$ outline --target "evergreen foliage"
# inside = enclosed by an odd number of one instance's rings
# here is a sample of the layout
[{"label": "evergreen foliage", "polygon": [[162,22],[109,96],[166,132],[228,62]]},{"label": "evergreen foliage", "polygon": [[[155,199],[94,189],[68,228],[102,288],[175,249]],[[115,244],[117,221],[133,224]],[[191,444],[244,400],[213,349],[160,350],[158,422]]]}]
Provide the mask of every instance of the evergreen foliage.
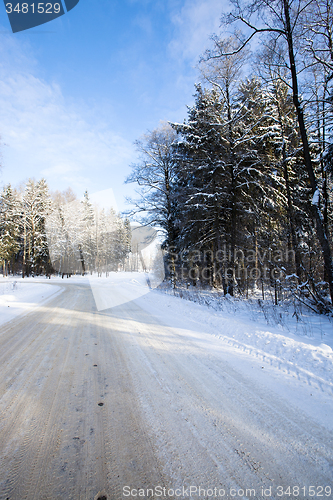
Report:
[{"label": "evergreen foliage", "polygon": [[[170,211],[165,219],[165,204],[159,205],[154,201],[159,198],[160,180],[151,178],[141,196],[145,203],[137,203],[134,211],[143,213],[142,222],[155,224],[165,228],[165,220],[172,220],[173,238],[165,237],[172,258],[173,274],[182,284],[220,287],[225,293],[246,295],[260,286],[263,297],[269,291],[276,303],[285,295],[292,296],[320,312],[327,312],[332,307],[333,293],[332,240],[333,220],[332,205],[333,173],[333,72],[332,4],[326,0],[300,1],[296,3],[285,0],[250,0],[246,2],[232,0],[233,11],[221,18],[224,25],[238,23],[233,36],[212,36],[212,48],[206,51],[200,61],[202,82],[195,86],[195,101],[183,123],[170,123],[177,135],[168,146],[168,161],[172,168],[172,181],[169,185]],[[250,61],[249,43],[256,34],[261,36],[261,46],[252,57],[253,67],[249,68],[244,64]],[[147,163],[135,165],[129,181],[144,185],[141,173],[146,171]],[[240,22],[247,27],[247,38],[239,30]]]},{"label": "evergreen foliage", "polygon": [[35,181],[30,179],[21,194],[13,190],[10,185],[4,187],[0,197],[0,260],[4,275],[22,273],[23,277],[43,275],[49,276],[53,273],[69,276],[74,273],[84,274],[96,271],[100,274],[125,268],[125,263],[130,251],[131,230],[127,219],[123,219],[111,208],[107,213],[90,203],[88,191],[84,193],[83,200],[79,202],[71,190],[50,194],[45,180]]}]

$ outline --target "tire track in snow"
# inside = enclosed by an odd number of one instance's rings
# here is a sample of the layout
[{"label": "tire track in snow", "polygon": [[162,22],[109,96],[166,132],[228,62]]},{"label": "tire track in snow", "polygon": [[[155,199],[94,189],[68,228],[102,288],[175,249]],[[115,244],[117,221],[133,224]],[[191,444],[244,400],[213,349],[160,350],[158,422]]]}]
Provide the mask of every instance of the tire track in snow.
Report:
[{"label": "tire track in snow", "polygon": [[224,343],[245,353],[255,357],[275,368],[287,374],[295,377],[299,380],[310,386],[315,387],[333,397],[333,382],[327,381],[320,377],[298,366],[291,362],[282,359],[275,355],[265,353],[261,350],[252,346],[236,341],[224,336],[218,336]]},{"label": "tire track in snow", "polygon": [[[0,498],[14,500],[92,500],[99,491],[105,490],[108,499],[121,499],[123,486],[150,488],[160,484],[168,488],[184,485],[238,487],[267,484],[286,484],[291,481],[303,482],[330,480],[333,464],[331,435],[300,412],[296,414],[284,402],[250,379],[246,379],[231,363],[233,354],[227,352],[225,346],[211,346],[192,332],[170,327],[146,312],[133,302],[101,313],[96,312],[89,287],[73,285],[66,286],[66,292],[46,305],[44,311],[48,326],[41,324],[43,308],[27,316],[28,324],[13,321],[11,333],[20,342],[24,337],[30,344],[27,352],[20,348],[16,357],[13,344],[10,351],[9,368],[25,360],[25,370],[15,374],[12,387],[25,387],[15,395],[4,388],[4,400],[9,401],[16,396],[15,405],[5,414],[7,421],[0,431],[0,442],[7,444],[6,450],[0,447],[0,481],[6,476],[6,497],[0,489]],[[14,428],[10,426],[10,417],[25,406],[27,414],[19,416]],[[0,353],[3,340],[8,342],[9,331],[0,338]],[[31,343],[31,334],[44,341]],[[0,400],[0,411],[8,407]],[[34,363],[39,365],[34,372]]]},{"label": "tire track in snow", "polygon": [[[152,399],[146,404],[147,416],[150,420],[152,429],[160,429],[157,438],[163,437],[163,427],[160,421],[167,427],[170,420],[177,418],[177,424],[174,420],[173,429],[183,429],[176,435],[181,449],[182,437],[187,434],[182,422],[176,415],[177,411],[183,414],[197,440],[202,443],[202,447],[219,459],[220,464],[224,462],[230,478],[235,478],[235,471],[241,470],[238,484],[245,484],[247,475],[244,465],[250,470],[256,481],[275,480],[281,477],[286,485],[293,479],[295,471],[289,468],[286,463],[298,462],[298,473],[306,480],[330,477],[332,460],[332,439],[329,433],[307,420],[305,416],[298,414],[296,418],[282,401],[272,402],[270,395],[261,390],[262,394],[258,397],[258,388],[222,361],[208,351],[197,345],[190,335],[181,334],[174,328],[170,328],[156,320],[155,325],[144,311],[133,311],[131,329],[137,329],[137,340],[141,346],[141,367],[146,369],[148,377],[153,375],[157,383],[154,391],[159,391],[166,379],[169,385],[164,388],[164,405],[157,408]],[[165,455],[171,456],[177,452],[162,438],[160,446],[166,449]],[[220,432],[213,432],[207,425],[208,415],[214,415],[214,428]],[[316,472],[311,476],[301,460],[307,463],[311,470],[316,462]],[[177,408],[177,402],[174,395],[178,392],[183,395],[181,399],[181,408]],[[231,409],[226,412],[218,398],[226,398],[225,404]],[[163,417],[160,409],[172,407],[175,413],[164,411],[167,416]],[[175,379],[174,373],[178,374],[179,385],[169,386]],[[201,401],[201,407],[207,409],[205,417],[201,414],[198,401]],[[309,456],[309,449],[317,455],[314,461]],[[183,468],[182,459],[178,458],[179,468]],[[233,393],[228,394],[228,387],[232,387]],[[276,427],[268,422],[279,423]],[[294,436],[293,441],[289,442],[290,436]],[[316,442],[320,437],[321,446]],[[274,461],[277,466],[272,470]]]},{"label": "tire track in snow", "polygon": [[[43,327],[39,333],[35,325],[36,335],[38,340],[37,345],[32,340],[29,344],[26,355],[30,360],[30,365],[36,367],[24,379],[22,385],[17,387],[18,394],[13,398],[17,405],[9,405],[6,410],[11,408],[12,412],[3,415],[10,423],[13,412],[16,423],[16,428],[2,429],[4,436],[10,436],[18,432],[24,435],[17,453],[14,453],[11,459],[14,463],[7,472],[12,479],[7,483],[11,491],[16,491],[17,498],[34,498],[35,487],[37,482],[36,475],[40,475],[40,467],[36,465],[38,461],[39,451],[42,447],[43,441],[57,393],[57,389],[61,381],[61,374],[64,368],[70,346],[67,342],[67,347],[62,342],[57,344],[53,338],[52,326]],[[51,358],[53,363],[46,376],[42,376],[42,368]],[[25,426],[19,411],[26,407],[26,418],[31,422]],[[55,345],[54,349],[49,353],[48,345],[50,341]],[[64,358],[61,369],[59,371],[57,361]],[[44,384],[35,384],[39,379],[44,380]],[[36,366],[36,356],[42,359]],[[34,483],[33,491],[29,493],[31,483]],[[25,370],[18,379],[23,378],[26,372]],[[29,317],[32,321],[35,317],[33,313]],[[46,360],[42,355],[47,352]],[[7,495],[7,486],[4,491]],[[21,358],[15,356],[16,360]],[[19,430],[21,425],[23,429]],[[60,338],[62,334],[60,330]]]},{"label": "tire track in snow", "polygon": [[119,325],[118,321],[114,324],[113,313],[111,317],[106,314],[103,320],[108,323],[112,319],[113,330],[104,329],[104,361],[103,366],[111,365],[109,370],[104,370],[104,379],[108,381],[103,410],[105,417],[105,442],[110,443],[107,463],[108,469],[108,488],[112,498],[118,499],[122,497],[122,488],[126,485],[133,485],[137,488],[147,488],[154,484],[166,485],[166,479],[163,475],[149,438],[146,425],[142,417],[142,412],[138,402],[139,395],[135,381],[135,377],[129,365],[130,351],[129,333],[126,329],[127,323]]},{"label": "tire track in snow", "polygon": [[[150,395],[153,391],[146,392],[143,404],[149,412],[152,421],[151,413],[155,413],[155,418],[150,425],[152,429],[160,429],[160,434],[167,433],[162,427],[163,423],[168,432],[169,440],[159,444],[164,451],[164,459],[166,455],[170,461],[171,456],[173,461],[178,464],[175,468],[184,469],[182,463],[184,459],[179,456],[180,451],[185,444],[184,456],[186,460],[192,460],[191,454],[196,450],[195,454],[200,465],[196,464],[195,471],[200,470],[200,476],[196,479],[203,482],[211,476],[214,483],[231,487],[240,486],[247,476],[241,461],[231,469],[229,455],[234,452],[233,448],[226,446],[223,440],[219,445],[219,450],[208,440],[210,436],[206,432],[201,438],[200,433],[200,422],[193,424],[194,419],[193,412],[200,396],[195,390],[197,382],[193,383],[193,373],[180,377],[182,362],[176,367],[171,363],[164,363],[162,359],[154,366],[140,346],[141,356],[140,363],[141,371],[145,368],[148,379],[153,375],[157,383],[155,391],[163,391],[166,398],[162,407],[171,407],[171,413],[164,420],[160,408],[156,408],[156,405]],[[154,354],[160,350],[157,341],[159,329],[151,332]],[[186,394],[181,402],[175,401],[172,396],[185,388]],[[158,374],[158,365],[168,366],[168,374],[162,378]],[[166,387],[165,380],[172,383],[176,373],[178,373],[175,387]],[[182,486],[178,476],[174,476],[177,486]],[[174,430],[170,429],[170,421],[173,428],[178,430],[176,437]],[[213,473],[217,467],[220,478]],[[221,448],[225,459],[221,460]],[[138,360],[138,354],[132,358]],[[141,375],[137,373],[137,381]],[[134,321],[131,329],[135,328]],[[199,460],[203,455],[204,461]],[[221,484],[221,477],[225,478]],[[212,441],[216,440],[216,434]],[[235,476],[238,476],[238,484]],[[251,478],[248,477],[248,485]],[[148,332],[143,332],[141,336]]]},{"label": "tire track in snow", "polygon": [[[98,491],[105,490],[109,498],[120,499],[124,485],[132,482],[147,488],[152,482],[161,483],[161,474],[142,418],[134,384],[127,365],[128,348],[123,333],[113,328],[111,316],[96,313],[92,294],[89,287],[68,285],[66,292],[38,310],[14,321],[9,329],[0,336],[0,350],[3,344],[7,346],[8,366],[6,373],[12,375],[12,388],[16,389],[16,394],[3,386],[4,398],[9,403],[9,407],[0,400],[0,409],[3,413],[4,423],[0,432],[0,442],[7,445],[4,453],[4,447],[0,448],[0,500],[64,500],[93,499]],[[12,368],[23,361],[22,370],[11,374]],[[15,342],[8,343],[10,334],[20,348],[15,349]],[[101,407],[97,404],[101,402],[105,404]],[[25,413],[19,414],[24,407]]]}]

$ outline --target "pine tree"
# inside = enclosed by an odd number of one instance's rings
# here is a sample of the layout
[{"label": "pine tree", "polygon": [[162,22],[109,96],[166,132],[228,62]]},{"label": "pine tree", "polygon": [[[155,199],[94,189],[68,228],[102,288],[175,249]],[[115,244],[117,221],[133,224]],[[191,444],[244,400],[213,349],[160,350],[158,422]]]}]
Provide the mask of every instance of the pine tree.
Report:
[{"label": "pine tree", "polygon": [[[314,6],[314,1],[310,1],[304,6],[299,3],[295,5],[288,0],[277,0],[271,4],[264,1],[251,0],[243,4],[238,0],[232,0],[234,10],[224,17],[225,23],[229,24],[240,21],[251,30],[247,38],[238,37],[239,42],[237,47],[228,51],[223,51],[221,56],[229,56],[238,54],[252,40],[253,36],[259,33],[266,33],[266,39],[274,49],[274,64],[280,68],[284,67],[288,69],[288,83],[292,89],[293,101],[301,139],[304,164],[304,169],[307,174],[311,189],[312,207],[308,215],[314,218],[317,237],[321,247],[322,255],[331,301],[333,303],[333,271],[332,254],[330,246],[329,237],[321,209],[321,195],[318,176],[316,174],[316,166],[311,154],[311,144],[300,87],[299,69],[304,67],[304,61],[300,60],[301,51],[297,51],[297,47],[302,45],[304,34],[307,29],[306,14]],[[260,27],[256,26],[254,19],[257,15],[260,20]]]},{"label": "pine tree", "polygon": [[0,196],[0,260],[2,261],[3,275],[7,275],[9,270],[9,265],[13,274],[14,272],[14,263],[15,257],[19,249],[20,219],[20,204],[16,193],[12,189],[10,184],[4,187]]},{"label": "pine tree", "polygon": [[51,199],[48,192],[48,187],[45,180],[42,179],[36,183],[33,179],[29,179],[26,186],[22,202],[22,217],[21,221],[23,236],[23,277],[31,275],[34,276],[44,272],[48,274],[51,270],[51,266],[48,249],[46,230],[46,219],[49,213],[51,205]]},{"label": "pine tree", "polygon": [[215,90],[202,89],[201,85],[196,85],[195,105],[189,111],[188,121],[183,124],[176,124],[172,125],[180,136],[177,147],[177,218],[179,227],[178,246],[181,251],[187,250],[191,262],[191,252],[198,249],[207,255],[207,267],[209,271],[209,281],[213,284],[220,284],[224,278],[219,274],[221,270],[215,258],[222,245],[221,235],[226,232],[228,194],[225,189],[227,182],[225,178],[227,174],[226,169],[227,144],[221,132],[223,123],[222,110],[219,93]]},{"label": "pine tree", "polygon": [[79,247],[80,254],[82,254],[81,258],[84,259],[84,265],[85,271],[93,271],[95,267],[96,251],[96,242],[95,235],[96,231],[95,226],[95,216],[94,209],[90,201],[88,192],[86,189],[83,200],[81,203],[82,215],[82,230],[80,234],[83,242],[80,242]]}]

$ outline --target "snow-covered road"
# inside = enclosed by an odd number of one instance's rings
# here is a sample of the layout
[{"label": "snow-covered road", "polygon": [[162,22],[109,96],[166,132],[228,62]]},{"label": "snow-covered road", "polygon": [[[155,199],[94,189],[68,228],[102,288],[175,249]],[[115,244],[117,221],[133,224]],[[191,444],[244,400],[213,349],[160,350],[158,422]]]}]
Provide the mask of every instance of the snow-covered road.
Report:
[{"label": "snow-covered road", "polygon": [[[0,500],[79,500],[141,498],[195,498],[288,499],[333,498],[332,396],[329,379],[324,387],[309,384],[248,352],[231,348],[229,344],[211,333],[206,317],[193,319],[191,315],[196,305],[154,291],[126,302],[126,287],[112,285],[107,309],[98,311],[90,282],[84,279],[55,282],[65,290],[42,305],[2,326],[0,330]],[[226,322],[221,328],[221,335],[228,334]],[[112,293],[116,306],[112,307]]]}]

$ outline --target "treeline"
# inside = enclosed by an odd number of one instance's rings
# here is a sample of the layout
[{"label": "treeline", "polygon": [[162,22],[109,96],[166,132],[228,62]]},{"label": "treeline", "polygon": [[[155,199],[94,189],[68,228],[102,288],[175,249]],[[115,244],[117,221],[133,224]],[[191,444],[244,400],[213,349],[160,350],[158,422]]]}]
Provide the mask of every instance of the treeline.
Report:
[{"label": "treeline", "polygon": [[30,180],[18,192],[9,185],[4,187],[0,195],[0,260],[4,275],[21,273],[23,277],[28,276],[49,275],[57,273],[63,276],[75,273],[83,274],[95,271],[99,273],[115,271],[124,265],[130,251],[131,232],[128,220],[124,220],[113,210],[106,211],[95,206],[90,202],[87,190],[82,201],[78,201],[72,191],[50,193],[46,181],[43,179],[37,182]]},{"label": "treeline", "polygon": [[[255,287],[273,290],[275,302],[288,292],[317,310],[328,311],[333,297],[332,235],[333,113],[333,16],[331,3],[326,1],[293,2],[281,0],[240,4],[235,0],[233,11],[222,18],[225,26],[237,22],[237,30],[227,38],[213,37],[213,47],[206,51],[200,62],[201,83],[195,86],[195,101],[183,123],[170,123],[144,135],[136,144],[141,157],[126,182],[138,182],[140,197],[132,202],[135,207],[132,212],[142,221],[163,228],[168,256],[168,266],[172,283],[183,282],[221,288],[225,293],[246,295]],[[251,56],[248,46],[253,36],[262,32],[260,48]],[[239,31],[239,23],[246,25],[246,35]]]}]

